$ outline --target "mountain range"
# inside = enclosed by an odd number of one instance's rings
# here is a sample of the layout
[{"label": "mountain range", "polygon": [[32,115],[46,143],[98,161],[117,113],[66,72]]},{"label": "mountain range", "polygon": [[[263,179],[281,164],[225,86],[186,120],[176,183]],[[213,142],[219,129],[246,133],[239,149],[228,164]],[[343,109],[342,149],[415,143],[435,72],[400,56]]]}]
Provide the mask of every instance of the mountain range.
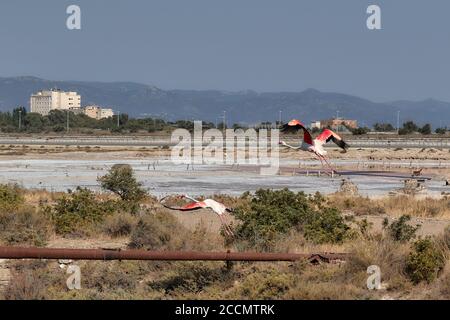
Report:
[{"label": "mountain range", "polygon": [[379,103],[348,94],[324,92],[313,89],[308,89],[301,92],[272,92],[260,93],[253,91],[230,92],[215,90],[163,90],[155,86],[129,82],[111,82],[53,81],[27,76],[25,77],[0,77],[0,111],[10,110],[19,105],[29,108],[29,99],[31,94],[44,89],[58,88],[67,91],[77,91],[82,97],[82,105],[95,104],[116,110],[134,117],[158,116],[170,120],[201,120],[215,122],[221,122],[225,111],[228,124],[235,123],[253,124],[265,121],[273,122],[279,119],[281,109],[283,121],[293,118],[300,119],[306,123],[314,120],[327,119],[337,116],[358,120],[361,126],[370,126],[377,122],[396,124],[398,111],[400,111],[400,122],[411,120],[419,124],[431,123],[435,127],[450,126],[450,103],[431,99],[420,101],[411,101],[407,100]]}]

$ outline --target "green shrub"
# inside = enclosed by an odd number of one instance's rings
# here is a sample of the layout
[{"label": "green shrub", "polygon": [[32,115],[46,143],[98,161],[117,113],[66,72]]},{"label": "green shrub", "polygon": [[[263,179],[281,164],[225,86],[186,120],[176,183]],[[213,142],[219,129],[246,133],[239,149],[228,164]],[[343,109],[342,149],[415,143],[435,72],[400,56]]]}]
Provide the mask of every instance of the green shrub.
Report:
[{"label": "green shrub", "polygon": [[427,238],[416,241],[413,246],[413,250],[406,259],[406,272],[412,282],[416,284],[425,281],[430,283],[437,277],[439,272],[445,267],[445,258],[443,253],[433,241],[431,238]]},{"label": "green shrub", "polygon": [[411,216],[407,215],[402,215],[398,220],[393,222],[389,226],[389,222],[386,218],[383,222],[383,227],[388,230],[389,234],[393,240],[401,242],[408,242],[416,237],[416,233],[421,226],[420,225],[412,226],[407,223],[411,220]]},{"label": "green shrub", "polygon": [[343,218],[338,210],[334,208],[326,208],[318,212],[314,212],[307,217],[304,223],[303,228],[304,235],[306,239],[318,244],[325,243],[341,243],[347,238],[350,228],[346,224]]},{"label": "green shrub", "polygon": [[241,223],[237,226],[235,231],[238,239],[247,241],[252,245],[256,245],[265,248],[270,248],[279,237],[288,233],[293,229],[303,230],[306,239],[316,243],[331,242],[331,243],[340,242],[345,238],[349,228],[345,223],[338,210],[334,208],[330,208],[326,207],[325,200],[319,193],[314,196],[307,196],[304,192],[295,193],[287,189],[276,191],[259,189],[252,197],[247,193],[243,195],[243,198],[248,199],[248,203],[242,204],[236,208],[233,214]]},{"label": "green shrub", "polygon": [[306,215],[312,211],[308,204],[307,196],[303,192],[295,194],[287,189],[278,191],[266,190],[261,189],[256,191],[254,195],[244,194],[242,197],[249,199],[249,203],[238,206],[232,214],[241,222],[235,231],[237,238],[249,241],[251,245],[255,245],[268,246],[275,241],[278,235],[287,233],[293,227],[299,225]]},{"label": "green shrub", "polygon": [[0,211],[8,211],[15,210],[22,204],[24,200],[20,189],[17,185],[4,184],[0,184]]},{"label": "green shrub", "polygon": [[25,244],[37,246],[44,246],[51,232],[51,222],[44,216],[42,214],[36,213],[34,208],[26,207],[13,212],[4,212],[0,213],[0,238],[7,243],[11,245],[20,244]]},{"label": "green shrub", "polygon": [[50,216],[55,226],[55,230],[58,234],[85,233],[97,224],[103,221],[105,217],[113,213],[115,209],[115,205],[113,201],[100,201],[96,199],[94,194],[90,190],[83,188],[79,188],[74,192],[68,194],[57,200],[57,203],[52,207],[46,207],[45,210]]},{"label": "green shrub", "polygon": [[133,170],[131,166],[126,164],[115,164],[106,175],[99,178],[98,181],[100,182],[103,189],[111,191],[120,197],[122,201],[126,203],[125,207],[135,213],[139,207],[139,202],[145,198],[146,193],[144,189],[142,189],[142,183],[138,182],[134,176]]}]

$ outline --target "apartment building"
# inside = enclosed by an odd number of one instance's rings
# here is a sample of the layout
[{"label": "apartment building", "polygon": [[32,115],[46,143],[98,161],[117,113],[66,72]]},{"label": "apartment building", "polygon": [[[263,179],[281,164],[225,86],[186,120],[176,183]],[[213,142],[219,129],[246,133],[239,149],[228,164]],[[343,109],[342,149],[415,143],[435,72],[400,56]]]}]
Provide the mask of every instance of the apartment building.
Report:
[{"label": "apartment building", "polygon": [[35,94],[31,95],[30,102],[30,108],[31,112],[38,113],[42,115],[48,115],[51,110],[70,110],[75,112],[81,108],[81,96],[76,93],[78,92],[65,92],[57,89],[48,90],[40,91]]},{"label": "apartment building", "polygon": [[90,117],[98,120],[106,118],[112,117],[114,114],[113,110],[109,108],[101,108],[100,106],[94,105],[89,105],[91,106],[86,106],[84,109],[84,114]]}]

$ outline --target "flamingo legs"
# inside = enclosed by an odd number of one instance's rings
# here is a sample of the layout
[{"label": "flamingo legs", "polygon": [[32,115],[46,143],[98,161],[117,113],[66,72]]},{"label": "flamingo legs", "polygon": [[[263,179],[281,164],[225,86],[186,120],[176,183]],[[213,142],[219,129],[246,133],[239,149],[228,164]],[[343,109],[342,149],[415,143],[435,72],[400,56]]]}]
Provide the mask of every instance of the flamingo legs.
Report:
[{"label": "flamingo legs", "polygon": [[321,155],[316,152],[315,153],[315,154],[318,158],[320,161],[323,168],[325,169],[325,167],[324,162],[328,168],[329,173],[331,174],[337,172],[331,165],[325,156]]},{"label": "flamingo legs", "polygon": [[336,173],[337,172],[329,162],[326,157],[323,156],[323,159],[330,169],[332,173]]},{"label": "flamingo legs", "polygon": [[231,229],[229,225],[224,221],[223,216],[219,214],[220,215],[218,215],[224,228],[225,232],[228,236],[234,236],[234,234]]}]

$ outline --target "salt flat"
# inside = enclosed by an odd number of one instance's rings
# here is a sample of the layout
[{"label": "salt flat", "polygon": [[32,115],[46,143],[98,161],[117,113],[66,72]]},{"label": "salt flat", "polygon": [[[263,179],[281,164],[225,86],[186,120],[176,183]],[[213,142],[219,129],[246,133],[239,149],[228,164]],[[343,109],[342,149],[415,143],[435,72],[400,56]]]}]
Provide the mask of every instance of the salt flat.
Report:
[{"label": "salt flat", "polygon": [[[97,156],[94,160],[80,159],[25,159],[16,159],[0,160],[0,183],[17,183],[26,188],[46,189],[50,191],[64,191],[80,186],[99,191],[98,177],[104,175],[111,166],[118,163],[126,163],[132,166],[139,181],[141,181],[151,194],[159,196],[175,193],[187,193],[193,195],[207,195],[220,193],[234,195],[239,195],[246,191],[254,191],[259,188],[269,188],[273,189],[288,188],[294,191],[304,191],[308,193],[314,193],[318,191],[325,194],[332,193],[339,189],[342,177],[337,176],[333,178],[326,176],[284,175],[264,176],[259,174],[258,170],[252,171],[233,170],[230,166],[212,165],[196,165],[193,170],[185,165],[176,165],[166,158],[157,157],[139,159],[127,157],[110,159],[105,154],[104,159]],[[361,194],[372,197],[386,195],[392,190],[401,188],[403,184],[402,179],[395,178],[360,176],[345,176],[357,185]],[[429,195],[437,196],[450,188],[444,186],[443,181],[436,179],[426,183]],[[282,161],[282,165],[292,165],[291,161]],[[346,164],[344,160],[339,160],[341,166]]]}]

